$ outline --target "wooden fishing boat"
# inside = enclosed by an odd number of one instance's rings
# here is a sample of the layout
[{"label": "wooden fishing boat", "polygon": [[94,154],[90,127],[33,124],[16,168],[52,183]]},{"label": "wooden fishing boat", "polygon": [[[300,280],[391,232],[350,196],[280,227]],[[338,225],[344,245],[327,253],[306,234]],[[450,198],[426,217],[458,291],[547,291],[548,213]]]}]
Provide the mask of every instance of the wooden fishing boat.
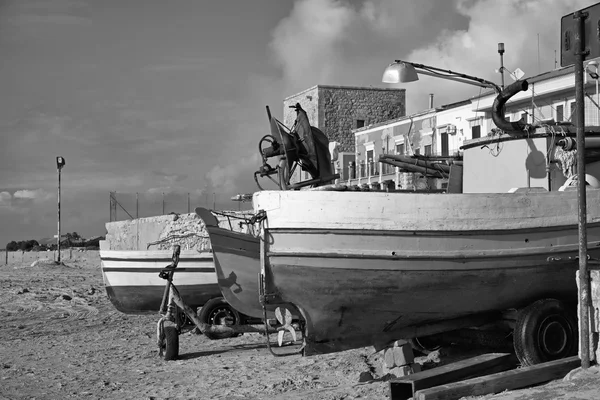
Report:
[{"label": "wooden fishing boat", "polygon": [[[145,251],[131,250],[100,250],[102,272],[108,297],[116,309],[124,313],[133,314],[156,313],[160,308],[165,286],[165,281],[159,277],[159,273],[163,268],[171,263],[172,250],[149,250]],[[208,252],[200,253],[194,250],[185,250],[181,252],[179,265],[174,276],[173,281],[187,305],[194,308],[204,305],[210,299],[221,297],[214,265],[212,254]]]},{"label": "wooden fishing boat", "polygon": [[[578,255],[577,190],[563,192],[531,191],[497,194],[415,194],[372,192],[302,191],[262,191],[254,194],[253,203],[255,212],[264,216],[262,228],[264,299],[271,305],[284,306],[288,303],[300,311],[305,323],[305,355],[332,352],[436,333],[475,324],[474,317],[486,318],[496,311],[523,307],[539,299],[557,299],[566,304],[577,301],[575,274],[578,262],[566,261]],[[588,189],[588,253],[594,257],[600,256],[600,189]],[[562,330],[571,342],[561,346],[557,353],[576,346],[576,337],[563,331],[577,328],[558,321],[553,327]],[[353,210],[351,218],[341,210]]]},{"label": "wooden fishing boat", "polygon": [[[195,209],[196,213],[203,221],[210,238],[217,278],[222,295],[231,307],[243,314],[256,318],[264,318],[263,307],[259,300],[260,252],[260,241],[257,235],[234,231],[219,227],[217,218],[209,210],[199,207]],[[268,306],[267,311],[267,318],[273,318],[274,307]]]}]

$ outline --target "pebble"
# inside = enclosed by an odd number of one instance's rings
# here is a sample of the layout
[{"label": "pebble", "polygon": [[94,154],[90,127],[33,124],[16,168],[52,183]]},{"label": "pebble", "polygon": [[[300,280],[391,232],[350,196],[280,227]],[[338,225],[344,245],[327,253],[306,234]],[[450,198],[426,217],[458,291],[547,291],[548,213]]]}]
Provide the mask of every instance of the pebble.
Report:
[{"label": "pebble", "polygon": [[359,377],[359,383],[366,382],[370,381],[374,379],[372,374],[369,372],[362,372]]}]

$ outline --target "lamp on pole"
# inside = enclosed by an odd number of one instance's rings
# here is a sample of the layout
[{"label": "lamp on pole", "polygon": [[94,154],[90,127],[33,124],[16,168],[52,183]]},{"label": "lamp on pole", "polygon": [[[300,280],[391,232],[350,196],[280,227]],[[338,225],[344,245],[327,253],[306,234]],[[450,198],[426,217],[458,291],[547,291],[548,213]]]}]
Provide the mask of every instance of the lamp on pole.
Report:
[{"label": "lamp on pole", "polygon": [[66,161],[63,157],[57,156],[56,159],[58,175],[58,185],[57,218],[58,221],[57,226],[57,248],[58,254],[56,263],[61,265],[61,169],[66,165]]},{"label": "lamp on pole", "polygon": [[418,80],[418,74],[427,75],[477,86],[494,90],[499,94],[502,90],[499,86],[492,82],[481,78],[434,67],[400,60],[396,60],[385,69],[382,79],[383,83],[392,83],[413,82]]},{"label": "lamp on pole", "polygon": [[[596,104],[597,112],[596,125],[600,126],[600,102],[599,81],[600,77],[599,72],[599,63],[596,61],[590,61],[586,66],[586,71],[591,78],[595,80],[596,98]],[[593,67],[593,70],[590,70],[590,67]]]},{"label": "lamp on pole", "polygon": [[503,55],[505,51],[504,47],[504,43],[498,43],[498,52],[500,56],[500,63],[501,83],[501,89],[504,89],[504,70],[503,59]]}]

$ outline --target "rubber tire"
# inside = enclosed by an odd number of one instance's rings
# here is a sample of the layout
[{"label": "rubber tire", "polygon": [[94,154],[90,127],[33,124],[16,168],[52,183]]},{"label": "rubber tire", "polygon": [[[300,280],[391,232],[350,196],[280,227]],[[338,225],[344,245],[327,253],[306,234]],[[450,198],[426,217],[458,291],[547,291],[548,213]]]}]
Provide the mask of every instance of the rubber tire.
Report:
[{"label": "rubber tire", "polygon": [[431,341],[429,336],[425,336],[420,338],[412,338],[408,340],[409,343],[413,349],[423,354],[429,354],[429,353],[440,349],[441,345],[432,340]]},{"label": "rubber tire", "polygon": [[[210,325],[214,324],[213,323],[214,314],[216,311],[228,313],[233,319],[233,325],[240,324],[241,321],[240,314],[227,303],[224,298],[220,297],[211,299],[202,307],[199,313],[199,317],[200,321]],[[226,333],[224,334],[213,333],[207,332],[202,332],[206,337],[212,340],[217,340],[239,336],[240,335],[235,333],[231,334]]]},{"label": "rubber tire", "polygon": [[517,317],[513,338],[515,352],[522,366],[529,366],[577,355],[578,349],[578,324],[573,312],[560,301],[555,299],[541,299],[520,310]]},{"label": "rubber tire", "polygon": [[168,326],[164,328],[164,333],[165,337],[164,342],[164,360],[168,361],[177,359],[179,354],[179,336],[178,332],[176,328],[172,326]]}]

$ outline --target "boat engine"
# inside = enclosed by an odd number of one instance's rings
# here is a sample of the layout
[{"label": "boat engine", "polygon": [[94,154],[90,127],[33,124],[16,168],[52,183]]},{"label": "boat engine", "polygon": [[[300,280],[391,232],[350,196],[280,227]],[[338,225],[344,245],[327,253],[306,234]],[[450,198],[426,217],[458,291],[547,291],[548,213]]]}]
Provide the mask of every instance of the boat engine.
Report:
[{"label": "boat engine", "polygon": [[[333,174],[328,139],[322,131],[310,124],[305,110],[298,103],[290,108],[294,108],[297,114],[293,127],[289,129],[279,121],[272,116],[267,105],[267,113],[270,124],[271,134],[264,136],[259,142],[259,149],[262,159],[262,165],[254,174],[254,178],[260,190],[263,190],[257,177],[266,177],[270,179],[282,190],[298,189],[302,187],[310,186],[315,187],[330,183],[335,179],[339,178],[339,174]],[[311,179],[294,183],[290,183],[297,166],[310,174]],[[273,168],[268,162],[269,158],[277,157],[277,165]],[[273,175],[278,176],[274,180]]]}]

